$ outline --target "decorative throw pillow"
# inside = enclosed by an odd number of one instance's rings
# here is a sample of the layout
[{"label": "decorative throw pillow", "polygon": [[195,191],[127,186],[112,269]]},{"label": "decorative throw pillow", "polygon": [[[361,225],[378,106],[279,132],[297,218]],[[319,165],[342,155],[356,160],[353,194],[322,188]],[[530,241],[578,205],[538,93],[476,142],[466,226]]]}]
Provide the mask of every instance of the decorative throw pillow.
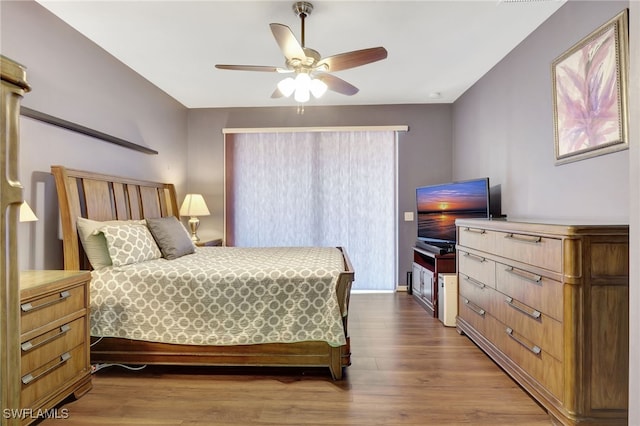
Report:
[{"label": "decorative throw pillow", "polygon": [[136,224],[127,224],[125,225],[113,226],[109,225],[105,226],[100,229],[103,233],[107,242],[108,250],[113,266],[122,266],[160,258],[162,255],[149,230],[146,225]]},{"label": "decorative throw pillow", "polygon": [[107,266],[111,266],[112,262],[109,253],[106,240],[103,233],[99,229],[108,225],[118,226],[124,224],[146,224],[145,220],[140,220],[120,221],[116,220],[108,221],[97,221],[88,219],[81,217],[77,217],[76,224],[81,243],[92,267],[96,270]]},{"label": "decorative throw pillow", "polygon": [[170,216],[161,218],[147,219],[147,224],[164,258],[171,260],[195,252],[195,246],[183,224],[179,222],[175,216]]}]

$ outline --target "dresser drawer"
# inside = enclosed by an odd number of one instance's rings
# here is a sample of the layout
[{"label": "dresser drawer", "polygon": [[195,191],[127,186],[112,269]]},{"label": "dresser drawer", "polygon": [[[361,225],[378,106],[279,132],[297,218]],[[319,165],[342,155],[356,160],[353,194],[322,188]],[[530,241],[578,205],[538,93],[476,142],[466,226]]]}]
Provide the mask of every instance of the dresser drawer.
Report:
[{"label": "dresser drawer", "polygon": [[479,333],[485,335],[488,333],[487,320],[488,315],[486,310],[476,304],[467,297],[463,295],[460,295],[458,305],[458,316],[468,323]]},{"label": "dresser drawer", "polygon": [[23,407],[33,407],[41,398],[48,398],[52,392],[62,388],[65,384],[74,380],[80,376],[87,373],[87,367],[88,363],[86,346],[82,344],[70,350],[49,354],[45,363],[38,368],[22,375],[22,385],[21,402]]},{"label": "dresser drawer", "polygon": [[563,321],[563,285],[559,282],[537,274],[502,263],[496,263],[496,286],[497,290],[522,302],[538,311],[542,312],[552,317],[561,322]]},{"label": "dresser drawer", "polygon": [[486,258],[481,255],[470,253],[463,250],[458,250],[457,259],[458,257],[458,270],[467,276],[488,286],[495,288],[495,262]]},{"label": "dresser drawer", "polygon": [[49,294],[33,299],[21,301],[21,327],[22,335],[38,328],[46,325],[55,320],[63,318],[66,316],[85,309],[85,285],[80,285]]},{"label": "dresser drawer", "polygon": [[25,375],[50,361],[51,354],[61,354],[85,342],[87,334],[86,323],[86,319],[84,316],[72,321],[61,325],[39,335],[33,337],[28,340],[21,342],[21,375]]},{"label": "dresser drawer", "polygon": [[466,275],[465,273],[461,272],[459,273],[458,282],[459,294],[470,300],[474,304],[485,310],[489,310],[491,305],[491,300],[492,296],[495,291],[494,289],[475,279]]},{"label": "dresser drawer", "polygon": [[531,341],[517,331],[507,326],[490,316],[488,316],[489,320],[495,322],[489,326],[493,329],[493,342],[504,354],[562,402],[563,399],[562,389],[564,384],[562,362],[558,360],[542,349],[542,343],[538,340]]},{"label": "dresser drawer", "polygon": [[531,265],[557,272],[562,272],[562,239],[549,238],[533,235],[497,232],[495,243],[495,254]]},{"label": "dresser drawer", "polygon": [[495,232],[483,229],[464,226],[460,226],[458,229],[458,244],[467,247],[487,252],[493,252],[495,243]]},{"label": "dresser drawer", "polygon": [[545,314],[538,311],[516,299],[495,291],[495,295],[491,300],[489,311],[492,315],[506,326],[510,328],[530,341],[535,341],[542,350],[555,358],[559,361],[562,361],[564,352],[562,323]]}]

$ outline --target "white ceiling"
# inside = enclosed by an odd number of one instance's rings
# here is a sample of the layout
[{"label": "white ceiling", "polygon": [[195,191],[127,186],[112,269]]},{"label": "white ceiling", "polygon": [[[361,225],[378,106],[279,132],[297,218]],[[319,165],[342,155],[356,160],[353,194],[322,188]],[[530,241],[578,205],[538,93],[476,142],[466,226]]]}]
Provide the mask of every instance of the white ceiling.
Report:
[{"label": "white ceiling", "polygon": [[[312,98],[308,105],[342,105],[444,103],[453,102],[561,6],[565,0],[388,1],[337,1],[313,0],[314,9],[305,24],[306,46],[317,50],[324,57],[353,50],[382,46],[388,50],[388,59],[334,74],[361,89],[351,97],[328,91],[319,101]],[[65,1],[37,0],[42,5],[155,85],[189,108],[295,105],[293,98],[270,99],[271,94],[282,75],[275,73],[219,70],[214,68],[217,63],[228,64],[284,66],[284,58],[269,28],[269,23],[275,22],[288,25],[300,42],[300,20],[292,10],[293,1],[157,1],[147,0],[125,1]],[[438,100],[429,96],[434,92],[442,93]]]}]

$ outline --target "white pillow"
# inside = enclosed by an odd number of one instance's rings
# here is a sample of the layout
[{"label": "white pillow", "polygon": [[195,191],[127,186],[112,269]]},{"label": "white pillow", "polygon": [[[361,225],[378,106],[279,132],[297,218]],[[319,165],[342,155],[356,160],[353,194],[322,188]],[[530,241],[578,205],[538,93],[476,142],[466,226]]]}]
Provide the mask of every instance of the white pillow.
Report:
[{"label": "white pillow", "polygon": [[76,225],[82,245],[92,267],[96,270],[107,266],[111,266],[112,262],[109,253],[106,240],[99,228],[109,225],[118,226],[124,224],[146,224],[146,220],[140,220],[120,221],[116,220],[106,221],[98,221],[87,219],[79,216],[76,221]]},{"label": "white pillow", "polygon": [[117,226],[108,225],[99,229],[105,236],[110,257],[114,266],[122,266],[160,258],[162,255],[154,239],[146,225],[138,224],[125,224]]}]

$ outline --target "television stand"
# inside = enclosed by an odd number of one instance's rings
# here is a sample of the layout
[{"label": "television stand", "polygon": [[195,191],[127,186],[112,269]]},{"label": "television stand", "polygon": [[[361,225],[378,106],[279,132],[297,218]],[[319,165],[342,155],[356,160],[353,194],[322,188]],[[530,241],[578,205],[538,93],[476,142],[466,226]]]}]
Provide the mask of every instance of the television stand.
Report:
[{"label": "television stand", "polygon": [[435,247],[435,251],[416,246],[413,247],[414,257],[412,271],[412,294],[416,301],[429,313],[434,317],[438,318],[438,273],[456,273],[456,252],[441,253],[441,247]]}]

